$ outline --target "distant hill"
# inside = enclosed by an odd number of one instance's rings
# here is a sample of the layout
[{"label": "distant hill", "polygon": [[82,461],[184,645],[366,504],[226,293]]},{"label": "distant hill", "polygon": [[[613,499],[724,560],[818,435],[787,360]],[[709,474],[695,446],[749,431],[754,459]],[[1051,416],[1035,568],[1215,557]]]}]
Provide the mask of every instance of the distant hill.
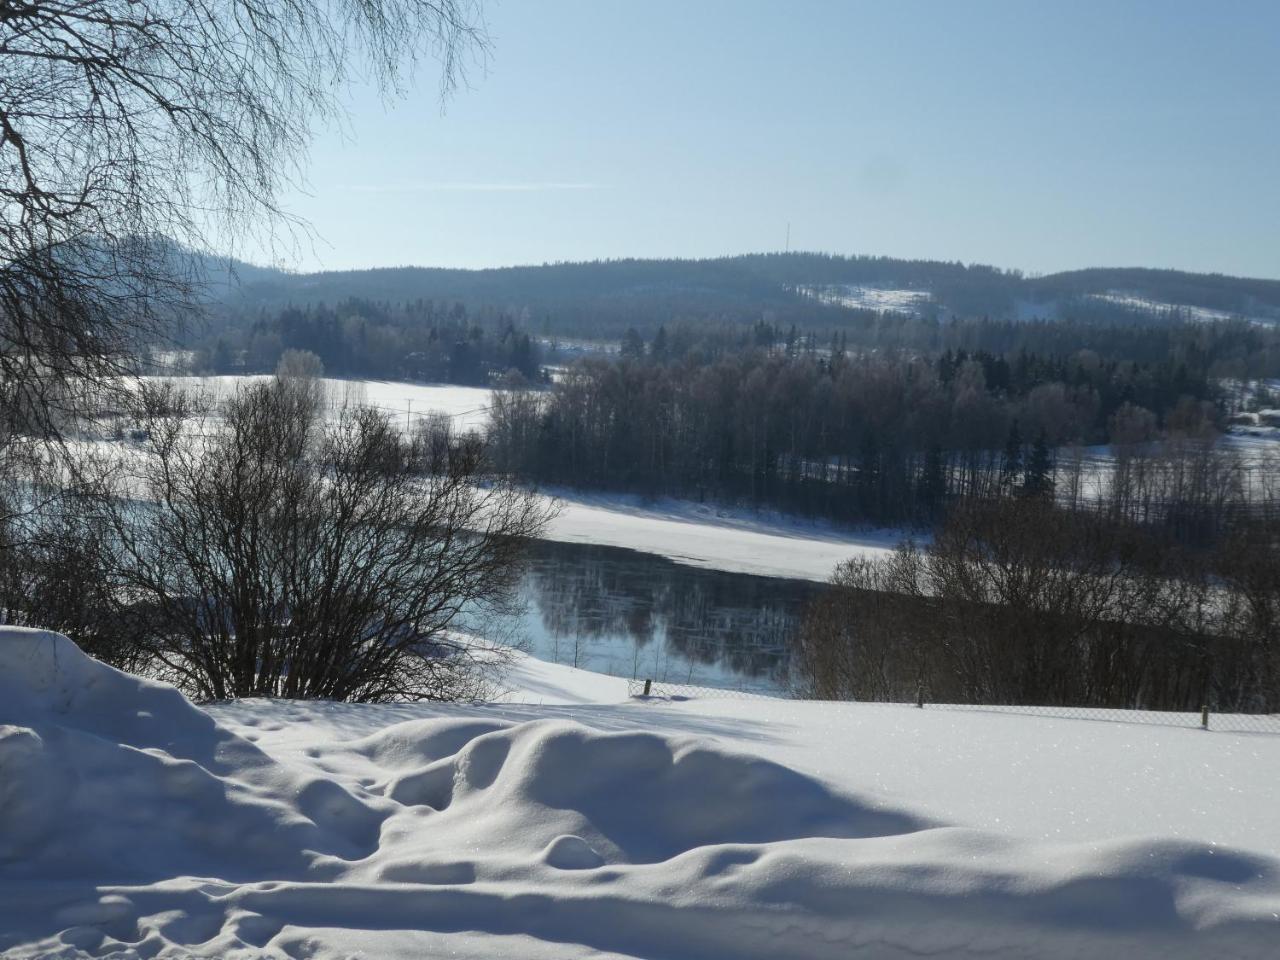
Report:
[{"label": "distant hill", "polygon": [[334,303],[353,298],[395,302],[422,300],[461,302],[470,310],[497,309],[520,315],[529,329],[563,334],[615,336],[630,325],[643,332],[684,318],[746,324],[764,318],[776,323],[829,329],[885,311],[912,313],[924,317],[1063,318],[1112,323],[1142,320],[1202,321],[1237,318],[1270,324],[1280,322],[1280,281],[1140,268],[1095,268],[1034,277],[985,265],[880,257],[790,253],[745,255],[701,260],[615,260],[475,270],[410,267],[300,274],[244,265],[236,269],[238,284],[216,284],[218,295],[236,314],[303,304]]}]

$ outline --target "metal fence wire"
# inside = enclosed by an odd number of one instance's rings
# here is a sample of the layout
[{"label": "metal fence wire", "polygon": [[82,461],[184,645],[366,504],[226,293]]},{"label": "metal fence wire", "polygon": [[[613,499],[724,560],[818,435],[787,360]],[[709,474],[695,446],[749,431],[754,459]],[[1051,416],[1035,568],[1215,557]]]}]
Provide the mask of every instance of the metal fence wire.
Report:
[{"label": "metal fence wire", "polygon": [[[982,713],[1201,729],[1219,732],[1280,735],[1280,714],[1215,713],[1212,709],[1192,712],[1158,711],[1116,708],[1025,705],[992,705],[916,702],[859,701],[860,706],[890,709],[915,709]],[[628,696],[648,702],[707,700],[751,700],[760,701],[788,699],[793,702],[830,703],[848,701],[818,701],[786,697],[777,691],[745,688],[721,688],[662,682],[644,679],[628,680]]]}]

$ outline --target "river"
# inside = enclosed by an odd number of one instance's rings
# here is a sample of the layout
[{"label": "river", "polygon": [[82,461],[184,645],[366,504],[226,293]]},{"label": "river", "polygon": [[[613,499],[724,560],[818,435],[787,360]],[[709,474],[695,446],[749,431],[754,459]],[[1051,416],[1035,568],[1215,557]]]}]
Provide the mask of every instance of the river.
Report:
[{"label": "river", "polygon": [[787,684],[788,641],[799,622],[805,604],[825,587],[813,582],[727,572],[684,565],[656,555],[613,547],[538,541],[531,548],[529,567],[521,588],[525,611],[503,623],[503,628],[538,658],[617,676],[738,689],[781,691]]}]

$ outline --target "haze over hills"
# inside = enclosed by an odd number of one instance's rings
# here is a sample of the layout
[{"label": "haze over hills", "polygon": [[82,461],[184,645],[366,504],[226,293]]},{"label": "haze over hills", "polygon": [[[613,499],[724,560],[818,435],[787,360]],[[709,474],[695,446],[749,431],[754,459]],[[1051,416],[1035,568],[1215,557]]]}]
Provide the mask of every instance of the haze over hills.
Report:
[{"label": "haze over hills", "polygon": [[460,302],[470,308],[490,307],[527,312],[530,320],[554,316],[558,333],[576,330],[598,321],[611,331],[631,325],[643,330],[678,317],[712,317],[727,321],[751,321],[767,312],[775,322],[838,327],[842,314],[892,312],[938,317],[1063,318],[1110,323],[1154,319],[1205,321],[1237,318],[1266,323],[1280,322],[1280,281],[1142,268],[1095,268],[1035,276],[979,264],[810,253],[778,253],[731,256],[704,260],[612,260],[470,270],[422,267],[401,267],[302,274],[238,264],[238,284],[225,295],[229,306],[242,310],[338,302],[353,298],[383,301],[443,300]]}]

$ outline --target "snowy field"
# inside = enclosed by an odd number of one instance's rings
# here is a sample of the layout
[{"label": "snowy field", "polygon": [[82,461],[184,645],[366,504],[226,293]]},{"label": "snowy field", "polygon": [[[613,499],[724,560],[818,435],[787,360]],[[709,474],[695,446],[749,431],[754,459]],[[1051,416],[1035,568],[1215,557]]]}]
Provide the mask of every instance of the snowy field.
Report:
[{"label": "snowy field", "polygon": [[899,313],[918,317],[933,295],[928,291],[886,287],[864,284],[797,287],[798,292],[824,303],[854,309]]},{"label": "snowy field", "polygon": [[0,632],[0,954],[7,958],[217,958],[267,960],[428,957],[709,960],[727,958],[974,957],[1275,958],[1280,931],[1280,737],[884,706],[755,700],[625,701],[625,682],[528,660],[517,663],[505,702],[485,706],[365,705],[248,701],[200,710],[167,687],[128,677],[89,660],[56,635],[7,629]]},{"label": "snowy field", "polygon": [[[1268,427],[1232,427],[1216,439],[1216,449],[1235,456],[1241,471],[1240,479],[1245,492],[1257,497],[1271,496],[1275,486],[1275,478],[1280,467],[1280,429]],[[1080,473],[1080,496],[1082,501],[1095,502],[1106,498],[1109,494],[1117,461],[1116,453],[1108,444],[1080,448],[1059,448],[1056,452],[1056,490],[1060,499],[1068,498],[1071,476],[1078,456]]]},{"label": "snowy field", "polygon": [[[345,402],[372,406],[389,414],[398,414],[403,421],[415,421],[429,413],[438,412],[448,415],[458,430],[484,429],[493,392],[487,388],[437,384],[418,384],[393,381],[322,378],[330,404],[336,407]],[[240,384],[271,379],[269,375],[223,375],[203,377],[147,377],[142,379],[152,382],[165,382],[221,400],[228,398]]]}]

